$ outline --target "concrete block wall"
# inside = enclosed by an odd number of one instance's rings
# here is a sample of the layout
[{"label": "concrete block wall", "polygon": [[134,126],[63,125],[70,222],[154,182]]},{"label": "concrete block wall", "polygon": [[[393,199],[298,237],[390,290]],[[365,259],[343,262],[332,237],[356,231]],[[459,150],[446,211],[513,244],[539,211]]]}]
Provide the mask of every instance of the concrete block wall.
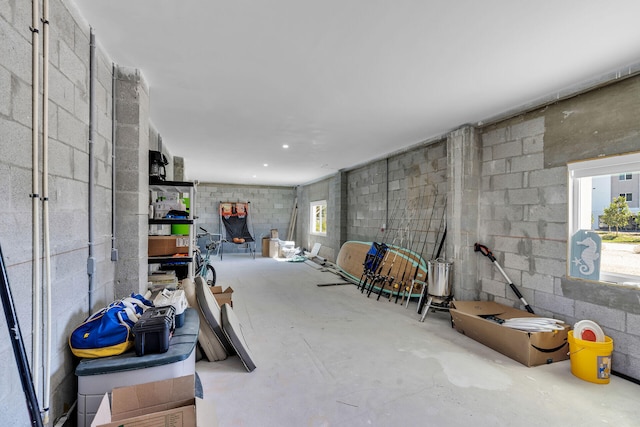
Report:
[{"label": "concrete block wall", "polygon": [[[637,326],[640,313],[637,290],[627,287],[573,279],[567,276],[567,217],[568,213],[567,162],[608,155],[624,154],[639,148],[637,116],[639,112],[640,78],[634,77],[556,104],[486,128],[482,130],[482,175],[479,202],[479,239],[492,249],[500,264],[538,315],[559,318],[570,324],[586,318],[597,322],[614,341],[613,370],[636,379],[640,378],[640,331]],[[501,275],[489,260],[479,261],[477,268],[480,298],[523,308]],[[572,113],[571,120],[566,120],[568,110]],[[598,125],[592,119],[598,116]]]},{"label": "concrete block wall", "polygon": [[[321,245],[318,255],[334,262],[342,244],[346,240],[347,218],[346,173],[340,172],[331,177],[297,188],[298,212],[296,230],[297,240],[300,246],[310,251],[317,242]],[[327,231],[326,236],[310,235],[310,203],[325,200],[327,204]]]},{"label": "concrete block wall", "polygon": [[397,207],[397,200],[395,190],[399,189],[399,181],[389,182],[388,161],[384,160],[374,162],[348,172],[347,177],[347,240],[370,241],[390,222],[390,211]]},{"label": "concrete block wall", "polygon": [[[349,171],[343,171],[322,181],[298,187],[298,198],[300,207],[298,240],[307,242],[310,249],[316,241],[322,244],[320,255],[331,261],[335,261],[342,245],[346,240],[367,241],[384,241],[391,244],[394,238],[399,245],[401,237],[409,243],[409,236],[402,237],[399,229],[405,229],[410,222],[414,230],[410,246],[418,252],[422,252],[427,260],[435,253],[437,241],[443,230],[447,195],[447,161],[445,141],[438,141],[373,162]],[[327,199],[328,213],[327,237],[311,236],[309,232],[309,202]]]},{"label": "concrete block wall", "polygon": [[[529,304],[535,307],[537,298],[554,293],[554,277],[562,277],[566,270],[566,226],[567,208],[566,167],[544,169],[543,152],[545,125],[543,116],[533,119],[510,122],[498,128],[489,130],[482,134],[482,167],[481,190],[479,200],[480,217],[479,226],[479,241],[489,247],[494,253],[510,279],[516,284]],[[478,262],[480,277],[480,297],[515,307],[520,303],[501,274],[487,258]]]},{"label": "concrete block wall", "polygon": [[[296,191],[294,187],[236,185],[227,184],[199,183],[197,187],[195,214],[198,218],[196,222],[196,227],[202,227],[213,233],[220,233],[219,205],[220,201],[243,202],[250,201],[250,232],[253,227],[253,236],[256,241],[256,252],[259,257],[261,250],[261,239],[270,235],[271,229],[277,229],[281,240],[286,240],[290,221],[296,195]],[[225,244],[224,252],[240,252],[245,251],[240,245]]]},{"label": "concrete block wall", "polygon": [[408,223],[418,225],[417,239],[411,241],[411,249],[421,252],[426,261],[437,251],[437,241],[441,233],[447,200],[447,154],[445,141],[437,141],[361,167],[347,173],[347,240],[378,241],[383,240],[390,244],[396,236],[396,244],[400,243],[401,236],[397,229],[406,228]]},{"label": "concrete block wall", "polygon": [[[50,4],[49,117],[49,195],[52,296],[52,375],[50,403],[52,420],[60,416],[76,399],[75,365],[67,341],[68,335],[89,313],[87,263],[88,254],[89,62],[89,27],[70,4],[59,0],[52,0]],[[0,194],[0,241],[27,355],[32,358],[32,213],[30,196],[32,192],[31,91],[31,2],[11,2],[0,3],[0,153],[0,181],[5,189]],[[111,173],[112,169],[111,128],[111,62],[106,53],[97,49],[96,116],[96,137],[94,141],[95,179],[94,257],[96,261],[95,304],[113,298],[115,264],[110,260],[111,244]],[[4,361],[0,373],[0,411],[5,425],[20,426],[30,424],[5,321],[3,316],[0,320],[0,359]],[[38,400],[43,404],[42,389],[43,379],[39,378]],[[39,150],[42,155],[42,139],[40,134]]]},{"label": "concrete block wall", "polygon": [[116,118],[117,122],[116,141],[116,213],[116,239],[119,256],[116,273],[115,297],[121,298],[134,292],[143,294],[146,289],[148,270],[147,256],[149,243],[145,237],[148,231],[149,194],[148,189],[149,179],[148,158],[150,126],[149,121],[149,90],[144,77],[139,70],[126,67],[118,67],[116,74]]}]

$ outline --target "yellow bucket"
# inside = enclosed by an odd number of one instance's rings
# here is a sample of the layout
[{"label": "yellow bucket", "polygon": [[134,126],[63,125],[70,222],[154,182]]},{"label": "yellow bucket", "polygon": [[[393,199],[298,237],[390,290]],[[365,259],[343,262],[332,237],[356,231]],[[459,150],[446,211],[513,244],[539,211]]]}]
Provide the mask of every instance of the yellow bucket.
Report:
[{"label": "yellow bucket", "polygon": [[605,336],[605,342],[596,342],[579,339],[574,337],[573,331],[569,331],[568,335],[569,351],[572,374],[581,379],[591,382],[601,384],[608,384],[610,380],[613,345],[613,341],[610,337]]}]

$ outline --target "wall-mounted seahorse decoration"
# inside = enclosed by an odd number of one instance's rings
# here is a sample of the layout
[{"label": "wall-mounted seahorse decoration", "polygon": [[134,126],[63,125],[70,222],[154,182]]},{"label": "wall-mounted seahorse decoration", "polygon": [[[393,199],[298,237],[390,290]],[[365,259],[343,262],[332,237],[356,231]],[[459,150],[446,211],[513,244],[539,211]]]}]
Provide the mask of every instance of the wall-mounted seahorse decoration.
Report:
[{"label": "wall-mounted seahorse decoration", "polygon": [[580,229],[571,236],[570,243],[570,257],[571,261],[569,275],[573,277],[590,280],[599,280],[601,259],[600,255],[601,249],[601,238],[595,231]]},{"label": "wall-mounted seahorse decoration", "polygon": [[597,244],[590,236],[585,239],[576,243],[579,245],[586,246],[586,248],[582,251],[581,256],[579,269],[581,273],[585,275],[589,275],[594,272],[595,268],[595,262],[599,257],[600,254],[597,251]]}]

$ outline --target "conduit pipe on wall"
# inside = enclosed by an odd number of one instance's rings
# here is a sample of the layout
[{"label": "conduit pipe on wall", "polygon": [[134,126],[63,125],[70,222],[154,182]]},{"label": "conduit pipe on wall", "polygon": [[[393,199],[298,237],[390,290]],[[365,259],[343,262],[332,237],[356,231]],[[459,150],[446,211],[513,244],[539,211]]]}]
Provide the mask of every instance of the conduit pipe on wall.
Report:
[{"label": "conduit pipe on wall", "polygon": [[94,289],[95,275],[96,268],[94,255],[95,233],[93,224],[94,216],[93,210],[94,204],[94,176],[95,172],[94,153],[95,129],[96,106],[95,99],[95,87],[96,69],[95,34],[92,26],[90,29],[90,56],[89,79],[89,102],[90,106],[89,113],[89,135],[88,148],[89,152],[88,191],[88,249],[87,272],[89,277],[88,304],[88,313],[91,314],[93,305],[92,294]]},{"label": "conduit pipe on wall", "polygon": [[112,232],[111,261],[118,261],[118,252],[116,246],[116,134],[117,130],[116,121],[116,104],[117,100],[116,77],[116,64],[112,62],[112,175],[111,179],[112,183],[112,213],[111,217],[112,221]]},{"label": "conduit pipe on wall", "polygon": [[385,188],[385,222],[382,228],[386,230],[388,226],[389,216],[389,175],[388,177],[389,171],[389,160],[388,156],[385,160],[385,179],[386,183]]},{"label": "conduit pipe on wall", "polygon": [[48,186],[49,182],[48,161],[48,114],[49,90],[49,0],[43,0],[42,26],[43,34],[43,72],[42,76],[43,84],[42,129],[43,163],[42,180],[42,195],[43,207],[42,211],[43,231],[43,260],[43,276],[44,282],[43,286],[46,319],[44,323],[44,357],[43,362],[44,366],[43,415],[43,421],[46,426],[49,422],[51,374],[52,331],[51,274],[49,211]]},{"label": "conduit pipe on wall", "polygon": [[32,25],[30,29],[32,33],[32,191],[31,195],[32,201],[32,320],[32,358],[31,365],[34,387],[37,395],[40,391],[41,332],[41,313],[42,309],[40,271],[40,243],[39,178],[38,174],[39,170],[39,104],[38,100],[39,96],[39,19],[38,0],[32,0]]}]

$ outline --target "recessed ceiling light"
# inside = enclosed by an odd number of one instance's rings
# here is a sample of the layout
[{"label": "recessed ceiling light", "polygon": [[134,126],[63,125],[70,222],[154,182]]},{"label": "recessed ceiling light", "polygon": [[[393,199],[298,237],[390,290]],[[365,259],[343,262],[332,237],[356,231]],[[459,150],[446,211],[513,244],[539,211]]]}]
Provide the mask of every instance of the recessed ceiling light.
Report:
[{"label": "recessed ceiling light", "polygon": [[256,175],[252,175],[253,178],[256,178],[258,176]]},{"label": "recessed ceiling light", "polygon": [[282,148],[286,149],[290,147],[288,146],[290,145],[284,144],[283,143]]},{"label": "recessed ceiling light", "polygon": [[268,164],[266,163],[263,164],[264,167],[268,167]]}]

